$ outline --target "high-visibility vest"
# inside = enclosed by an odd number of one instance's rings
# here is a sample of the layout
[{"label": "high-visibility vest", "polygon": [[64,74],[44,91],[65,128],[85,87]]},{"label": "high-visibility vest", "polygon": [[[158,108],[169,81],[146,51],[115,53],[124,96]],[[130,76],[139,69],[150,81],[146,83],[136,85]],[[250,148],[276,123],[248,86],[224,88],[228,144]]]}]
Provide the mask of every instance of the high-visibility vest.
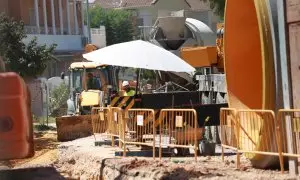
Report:
[{"label": "high-visibility vest", "polygon": [[131,90],[128,92],[125,91],[124,96],[134,96],[135,95],[135,91],[133,90]]}]

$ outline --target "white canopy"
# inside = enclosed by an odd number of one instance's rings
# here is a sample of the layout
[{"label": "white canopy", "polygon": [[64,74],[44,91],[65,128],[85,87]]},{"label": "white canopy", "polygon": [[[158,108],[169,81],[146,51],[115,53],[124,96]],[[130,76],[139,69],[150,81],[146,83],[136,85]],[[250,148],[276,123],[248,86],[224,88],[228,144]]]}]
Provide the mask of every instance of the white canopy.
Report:
[{"label": "white canopy", "polygon": [[162,48],[147,42],[141,40],[132,41],[113,45],[82,55],[87,60],[94,62],[98,64],[103,64],[117,66],[137,68],[153,70],[167,71],[176,72],[194,72],[196,69],[177,56],[170,52]]}]

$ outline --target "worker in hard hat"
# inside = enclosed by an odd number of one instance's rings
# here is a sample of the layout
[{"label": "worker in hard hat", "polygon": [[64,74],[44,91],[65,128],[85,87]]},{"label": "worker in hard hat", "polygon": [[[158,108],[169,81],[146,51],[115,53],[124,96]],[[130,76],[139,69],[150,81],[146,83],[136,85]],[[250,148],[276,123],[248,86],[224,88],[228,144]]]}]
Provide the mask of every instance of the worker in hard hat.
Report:
[{"label": "worker in hard hat", "polygon": [[122,87],[125,92],[124,91],[124,96],[134,96],[135,94],[135,90],[131,89],[131,88],[128,81],[123,81],[122,86]]}]

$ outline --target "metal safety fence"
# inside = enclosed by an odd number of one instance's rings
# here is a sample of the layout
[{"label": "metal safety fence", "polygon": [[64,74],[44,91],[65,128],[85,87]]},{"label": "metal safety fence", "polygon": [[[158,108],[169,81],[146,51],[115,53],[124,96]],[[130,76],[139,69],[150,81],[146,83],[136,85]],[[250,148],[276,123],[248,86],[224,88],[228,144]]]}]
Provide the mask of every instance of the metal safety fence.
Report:
[{"label": "metal safety fence", "polygon": [[193,109],[162,109],[160,113],[159,122],[159,130],[160,134],[159,147],[159,158],[162,159],[162,148],[172,147],[175,148],[190,148],[194,150],[194,156],[196,161],[197,159],[198,141],[201,136],[201,131],[198,127],[197,122],[197,112]]},{"label": "metal safety fence", "polygon": [[[126,156],[127,145],[135,145],[148,146],[153,148],[153,158],[155,158],[155,148],[159,146],[159,157],[162,158],[162,148],[176,148],[193,149],[196,161],[199,142],[202,137],[202,128],[198,127],[197,112],[193,109],[161,109],[160,112],[152,109],[135,109],[123,110],[117,107],[112,107],[106,108],[98,107],[92,109],[92,125],[94,134],[106,134],[112,138],[112,146],[114,146],[114,138],[119,138],[119,147],[124,149],[123,155]],[[222,153],[222,160],[224,160],[224,147],[237,151],[237,166],[240,167],[240,153],[244,153],[245,156],[251,159],[262,159],[274,156],[278,156],[282,173],[284,169],[284,156],[291,157],[300,158],[300,109],[292,110],[279,110],[276,119],[274,112],[270,110],[246,110],[242,109],[238,110],[231,108],[222,108],[220,111],[220,125]],[[287,143],[287,138],[291,139],[293,149],[291,150]],[[292,137],[287,137],[287,135],[287,129],[291,129]],[[156,134],[158,128],[160,134]],[[292,126],[287,128],[288,124]]]},{"label": "metal safety fence", "polygon": [[126,156],[126,151],[127,145],[131,144],[132,145],[138,145],[149,146],[153,148],[153,158],[155,158],[155,128],[154,124],[155,118],[155,114],[153,109],[129,109],[129,110],[125,112],[124,122],[123,127],[123,138],[124,136],[123,143],[123,147],[124,151],[123,152],[123,156]]},{"label": "metal safety fence", "polygon": [[278,156],[280,161],[281,170],[283,171],[283,159],[281,153],[281,143],[278,137],[276,127],[276,120],[274,112],[270,110],[238,110],[236,115],[237,125],[236,124],[237,132],[237,166],[240,167],[240,153],[244,153],[245,156],[251,159],[255,158],[256,159],[266,159],[268,155],[270,158],[274,158],[270,156]]},{"label": "metal safety fence", "polygon": [[100,134],[105,136],[106,134],[106,139],[108,136],[109,124],[111,120],[111,115],[110,108],[104,107],[93,107],[91,113],[92,125],[93,133],[96,141],[96,134]]},{"label": "metal safety fence", "polygon": [[[277,120],[278,128],[277,128],[280,139],[282,143],[282,156],[298,158],[300,158],[300,109],[291,109],[287,110],[281,109],[280,111],[279,109],[277,116]],[[292,144],[288,144],[288,142],[292,142]],[[289,131],[289,135],[288,137],[288,133]]]},{"label": "metal safety fence", "polygon": [[237,132],[236,123],[237,125],[236,118],[236,109],[230,108],[221,108],[220,113],[220,129],[221,139],[222,157],[222,161],[224,161],[224,148],[229,149],[237,151]]},{"label": "metal safety fence", "polygon": [[124,116],[123,111],[121,108],[115,107],[110,107],[110,114],[111,116],[108,128],[108,134],[111,135],[112,143],[113,148],[115,145],[115,138],[118,138],[119,142],[119,146],[121,149],[122,145],[122,142],[124,138],[123,135],[123,118]]}]

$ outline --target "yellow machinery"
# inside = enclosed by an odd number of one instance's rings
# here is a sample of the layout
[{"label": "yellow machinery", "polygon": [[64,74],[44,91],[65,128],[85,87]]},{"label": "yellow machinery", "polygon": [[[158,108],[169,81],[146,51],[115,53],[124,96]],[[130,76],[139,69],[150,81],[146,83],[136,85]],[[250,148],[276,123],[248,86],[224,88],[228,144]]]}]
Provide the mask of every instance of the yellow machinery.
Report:
[{"label": "yellow machinery", "polygon": [[[93,106],[102,107],[108,105],[110,91],[114,90],[110,87],[117,87],[117,81],[114,77],[115,75],[114,68],[109,66],[103,65],[98,65],[92,62],[75,62],[70,65],[69,70],[70,74],[69,77],[69,81],[70,97],[67,102],[68,107],[67,116],[59,117],[56,118],[57,131],[58,141],[65,141],[72,140],[74,139],[91,135],[92,131],[91,118],[91,110]],[[88,79],[87,74],[92,73],[97,83],[98,81],[99,89],[87,89],[87,81]],[[86,45],[86,52],[90,52],[97,49],[92,45]]]},{"label": "yellow machinery", "polygon": [[223,45],[223,33],[224,25],[223,23],[219,23],[218,25],[217,23],[217,33],[216,46],[203,46],[189,47],[185,47],[181,48],[180,53],[181,58],[194,67],[207,67],[216,66],[222,73],[224,70],[224,66]]}]

